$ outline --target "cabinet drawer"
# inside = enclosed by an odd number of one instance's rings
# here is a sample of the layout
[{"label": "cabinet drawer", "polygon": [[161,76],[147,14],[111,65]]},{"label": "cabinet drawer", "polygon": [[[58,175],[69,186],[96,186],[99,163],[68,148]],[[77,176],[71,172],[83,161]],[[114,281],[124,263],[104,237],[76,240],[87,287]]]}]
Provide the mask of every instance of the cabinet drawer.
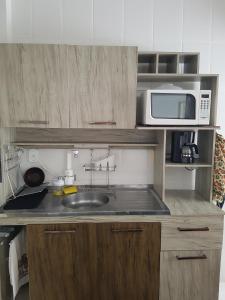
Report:
[{"label": "cabinet drawer", "polygon": [[214,300],[218,299],[220,267],[220,250],[202,250],[200,251],[165,251],[161,252],[160,273],[160,300]]},{"label": "cabinet drawer", "polygon": [[161,250],[190,250],[213,249],[219,249],[222,247],[223,229],[223,217],[217,217],[211,217],[189,218],[191,217],[174,218],[168,221],[162,223]]}]

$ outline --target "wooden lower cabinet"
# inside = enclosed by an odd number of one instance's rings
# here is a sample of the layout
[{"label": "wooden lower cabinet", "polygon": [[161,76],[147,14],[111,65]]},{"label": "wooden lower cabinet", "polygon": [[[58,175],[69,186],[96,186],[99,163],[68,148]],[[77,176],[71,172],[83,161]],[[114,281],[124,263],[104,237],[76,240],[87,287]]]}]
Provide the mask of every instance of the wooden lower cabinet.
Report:
[{"label": "wooden lower cabinet", "polygon": [[205,250],[203,251],[165,251],[161,252],[160,283],[160,300],[218,300],[220,267],[220,260],[221,250]]},{"label": "wooden lower cabinet", "polygon": [[159,292],[160,250],[161,228],[160,223],[90,223],[80,224],[40,225],[27,225],[30,296],[30,300],[127,300],[159,300]]}]

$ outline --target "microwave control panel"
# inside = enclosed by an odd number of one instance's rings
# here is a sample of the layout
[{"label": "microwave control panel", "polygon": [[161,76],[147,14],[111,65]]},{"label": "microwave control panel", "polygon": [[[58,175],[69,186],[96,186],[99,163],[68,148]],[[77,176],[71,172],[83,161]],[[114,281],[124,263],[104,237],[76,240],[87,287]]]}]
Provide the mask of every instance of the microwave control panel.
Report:
[{"label": "microwave control panel", "polygon": [[211,91],[207,90],[207,91],[202,90],[200,94],[200,105],[199,116],[199,120],[201,124],[209,124],[210,113],[211,99]]}]

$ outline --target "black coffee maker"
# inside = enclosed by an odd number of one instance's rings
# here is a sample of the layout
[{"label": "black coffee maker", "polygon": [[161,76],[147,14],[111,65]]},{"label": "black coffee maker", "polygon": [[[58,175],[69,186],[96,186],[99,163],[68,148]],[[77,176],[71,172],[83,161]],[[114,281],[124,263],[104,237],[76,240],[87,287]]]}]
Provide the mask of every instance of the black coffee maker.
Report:
[{"label": "black coffee maker", "polygon": [[196,162],[199,158],[199,151],[198,146],[194,143],[195,141],[195,132],[193,131],[175,131],[173,132],[172,133],[171,154],[171,161],[177,163],[191,163],[189,164]]}]

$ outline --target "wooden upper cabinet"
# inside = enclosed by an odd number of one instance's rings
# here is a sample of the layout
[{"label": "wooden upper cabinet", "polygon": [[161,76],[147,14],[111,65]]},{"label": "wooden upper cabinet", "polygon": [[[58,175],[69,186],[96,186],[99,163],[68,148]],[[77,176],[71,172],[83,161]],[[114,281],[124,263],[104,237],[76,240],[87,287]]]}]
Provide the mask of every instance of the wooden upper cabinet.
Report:
[{"label": "wooden upper cabinet", "polygon": [[7,44],[0,44],[0,82],[1,126],[8,127],[45,127],[58,128],[62,127],[66,128],[69,127],[69,120],[68,85],[66,65],[67,55],[67,47],[60,45],[49,45]]},{"label": "wooden upper cabinet", "polygon": [[0,44],[0,103],[1,107],[0,122],[1,127],[9,127],[78,128],[125,128],[130,129],[135,128],[136,120],[136,96],[137,74],[137,47],[124,47],[49,45],[7,44]]},{"label": "wooden upper cabinet", "polygon": [[137,47],[94,46],[69,46],[68,63],[69,61],[69,87],[70,109],[70,128],[125,128],[130,129],[135,128],[136,122],[136,96],[137,74]]}]

